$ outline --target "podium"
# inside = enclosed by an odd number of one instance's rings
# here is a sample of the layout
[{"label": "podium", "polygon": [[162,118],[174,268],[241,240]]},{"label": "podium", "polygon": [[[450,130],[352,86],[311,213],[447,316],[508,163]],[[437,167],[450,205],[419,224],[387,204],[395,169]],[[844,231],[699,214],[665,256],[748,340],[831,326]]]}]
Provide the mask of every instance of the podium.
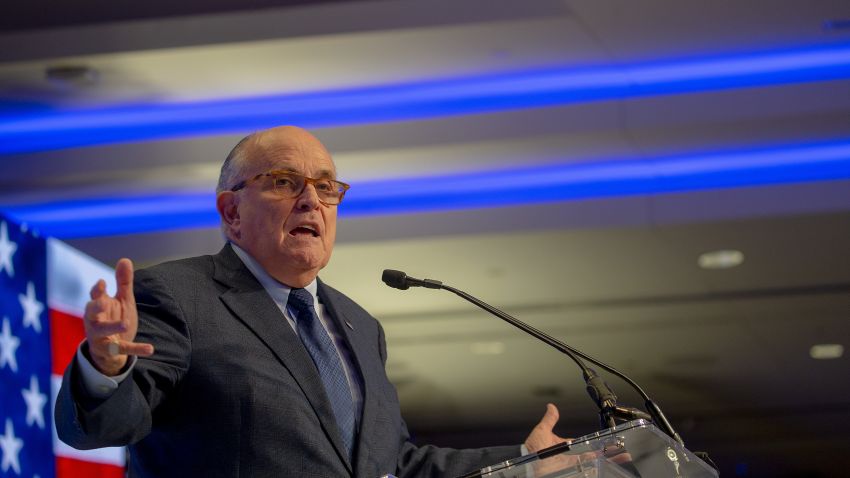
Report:
[{"label": "podium", "polygon": [[662,432],[650,422],[641,419],[628,422],[575,439],[571,444],[557,445],[549,449],[490,466],[462,477],[467,478],[629,478],[718,478],[718,472],[698,457]]}]

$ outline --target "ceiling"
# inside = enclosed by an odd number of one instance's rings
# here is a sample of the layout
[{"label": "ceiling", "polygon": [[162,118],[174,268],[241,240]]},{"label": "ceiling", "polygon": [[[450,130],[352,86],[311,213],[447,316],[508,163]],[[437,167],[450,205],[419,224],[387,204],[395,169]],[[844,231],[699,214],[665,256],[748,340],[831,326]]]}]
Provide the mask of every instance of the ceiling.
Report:
[{"label": "ceiling", "polygon": [[[840,466],[811,457],[849,451],[843,432],[850,420],[849,359],[813,360],[808,349],[822,343],[850,344],[850,179],[845,158],[836,167],[770,179],[755,173],[736,183],[701,183],[683,187],[608,193],[600,188],[583,197],[546,199],[513,197],[470,207],[406,208],[346,216],[344,203],[336,250],[322,278],[353,297],[385,325],[389,343],[388,373],[398,388],[407,421],[418,438],[461,447],[520,440],[551,400],[560,406],[562,435],[581,435],[597,428],[595,413],[571,361],[445,291],[388,289],[378,280],[384,267],[441,280],[495,305],[629,374],[660,403],[691,449],[710,451],[726,476],[840,476]],[[155,2],[118,12],[88,1],[74,13],[16,5],[0,36],[0,137],[24,119],[49,114],[137,107],[163,108],[267,97],[346,91],[567,67],[579,71],[779,52],[846,47],[850,42],[850,4],[841,0],[794,1],[492,1],[404,1],[185,3],[179,8]],[[665,91],[358,122],[318,122],[311,128],[334,154],[341,177],[363,190],[387,180],[411,186],[416,178],[476,177],[481,173],[594,165],[672,164],[667,159],[711,153],[734,166],[743,151],[850,142],[850,69],[845,65],[827,76],[693,87],[686,91]],[[175,134],[147,128],[131,140],[100,140],[60,147],[34,147],[0,156],[0,211],[10,213],[35,204],[43,210],[95,199],[115,201],[184,193],[211,199],[221,160],[237,140],[257,126],[233,123]],[[169,226],[122,229],[133,217],[106,217],[116,228],[65,234],[70,244],[107,263],[128,255],[139,265],[218,250],[223,242],[209,213],[190,227]],[[696,265],[699,254],[720,249],[742,250],[745,262],[732,270],[705,270]],[[46,68],[89,67],[83,76],[46,78]],[[623,404],[641,404],[619,380],[608,379]],[[80,206],[77,221],[96,213]]]}]

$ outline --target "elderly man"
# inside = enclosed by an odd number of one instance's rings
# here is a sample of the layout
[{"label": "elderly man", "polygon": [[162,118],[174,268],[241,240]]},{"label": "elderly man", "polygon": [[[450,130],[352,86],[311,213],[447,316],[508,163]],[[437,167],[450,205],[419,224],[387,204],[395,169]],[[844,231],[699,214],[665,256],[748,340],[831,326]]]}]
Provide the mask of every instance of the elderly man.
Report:
[{"label": "elderly man", "polygon": [[[400,412],[396,391],[385,374],[386,350],[382,326],[357,304],[317,278],[330,258],[335,241],[337,209],[349,185],[338,181],[331,155],[315,137],[298,127],[278,127],[243,138],[224,162],[217,190],[217,207],[228,242],[218,254],[179,260],[135,272],[130,261],[124,258],[116,264],[117,294],[108,297],[102,279],[93,287],[85,315],[86,339],[66,371],[56,406],[56,421],[59,438],[77,448],[130,445],[130,477],[376,477],[390,473],[400,477],[453,476],[519,455],[521,446],[460,450],[412,445]],[[524,444],[532,452],[563,440],[551,433],[559,414],[552,404]]]}]

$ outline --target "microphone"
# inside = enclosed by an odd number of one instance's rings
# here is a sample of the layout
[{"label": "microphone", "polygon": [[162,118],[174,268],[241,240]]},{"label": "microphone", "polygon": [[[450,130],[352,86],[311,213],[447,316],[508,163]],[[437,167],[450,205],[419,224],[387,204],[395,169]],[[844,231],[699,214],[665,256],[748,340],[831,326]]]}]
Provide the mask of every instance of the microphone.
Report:
[{"label": "microphone", "polygon": [[[616,425],[615,418],[629,420],[637,418],[650,418],[667,434],[684,447],[684,442],[672,426],[657,404],[653,402],[638,384],[624,374],[610,366],[568,345],[488,304],[460,290],[431,279],[416,279],[401,271],[387,269],[383,271],[382,279],[388,286],[406,291],[409,287],[422,287],[447,290],[500,318],[565,354],[575,362],[582,371],[587,385],[587,391],[600,410],[600,416],[603,426],[612,427]],[[587,367],[578,357],[582,358],[621,378],[634,389],[644,400],[648,414],[637,409],[629,407],[621,407],[616,404],[616,396],[594,370]]]},{"label": "microphone", "polygon": [[430,279],[418,279],[407,276],[405,272],[387,269],[383,271],[382,280],[385,284],[391,287],[402,290],[406,290],[410,287],[422,287],[434,289],[438,289],[442,288],[442,282]]}]

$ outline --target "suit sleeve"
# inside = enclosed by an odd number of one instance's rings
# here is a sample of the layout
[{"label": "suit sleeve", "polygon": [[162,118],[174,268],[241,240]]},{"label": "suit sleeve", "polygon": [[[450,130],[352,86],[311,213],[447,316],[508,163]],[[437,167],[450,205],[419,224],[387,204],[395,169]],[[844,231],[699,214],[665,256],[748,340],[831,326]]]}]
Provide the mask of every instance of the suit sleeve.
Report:
[{"label": "suit sleeve", "polygon": [[[396,475],[400,478],[450,477],[459,476],[475,470],[520,456],[521,450],[520,445],[481,448],[475,449],[455,449],[429,445],[423,446],[417,446],[410,441],[410,436],[406,425],[403,420],[399,438],[403,441],[398,458]],[[379,324],[379,347],[381,358],[385,366],[387,358],[386,343],[383,330]]]},{"label": "suit sleeve", "polygon": [[418,447],[408,441],[404,446],[400,455],[398,478],[455,477],[520,456],[520,446],[506,446],[471,449],[457,449],[437,447],[429,445]]},{"label": "suit sleeve", "polygon": [[56,403],[55,418],[59,439],[75,448],[88,449],[112,446],[123,446],[137,442],[149,434],[157,411],[168,401],[168,397],[178,386],[189,366],[191,354],[191,343],[188,326],[183,313],[166,282],[155,273],[141,269],[135,273],[134,289],[139,317],[138,332],[135,341],[154,344],[154,356],[139,358],[129,378],[121,382],[117,390],[106,399],[98,399],[87,395],[81,381],[79,366],[75,358],[66,369]]}]

